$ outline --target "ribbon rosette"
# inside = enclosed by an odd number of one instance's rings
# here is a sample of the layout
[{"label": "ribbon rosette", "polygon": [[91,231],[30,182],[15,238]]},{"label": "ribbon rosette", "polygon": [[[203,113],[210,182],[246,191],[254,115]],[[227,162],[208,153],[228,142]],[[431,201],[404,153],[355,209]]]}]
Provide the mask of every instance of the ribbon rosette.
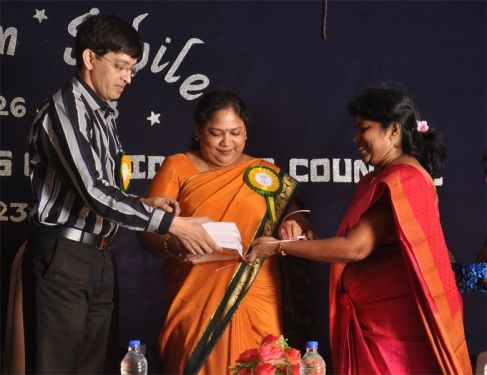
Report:
[{"label": "ribbon rosette", "polygon": [[264,197],[266,201],[268,219],[272,222],[276,220],[274,197],[278,196],[281,192],[283,187],[283,183],[281,177],[271,168],[263,166],[255,166],[247,168],[244,174],[244,180],[249,187],[256,192]]},{"label": "ribbon rosette", "polygon": [[130,182],[132,174],[132,163],[130,157],[123,152],[122,153],[120,159],[120,186],[122,191],[126,192],[128,189]]}]

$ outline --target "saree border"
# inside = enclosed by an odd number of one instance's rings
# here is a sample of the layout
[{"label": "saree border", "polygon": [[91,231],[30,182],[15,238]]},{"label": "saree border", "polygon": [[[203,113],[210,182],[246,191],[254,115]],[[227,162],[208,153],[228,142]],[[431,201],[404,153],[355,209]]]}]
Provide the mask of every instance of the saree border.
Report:
[{"label": "saree border", "polygon": [[[185,374],[194,374],[198,373],[217,343],[226,328],[230,322],[240,303],[248,292],[265,260],[259,259],[252,263],[241,263],[227,287],[226,291],[198,342],[195,346],[189,357],[183,372]],[[298,184],[295,179],[281,171],[279,174],[283,181],[283,188],[281,192],[275,200],[276,216],[276,221],[272,222],[267,219],[267,214],[265,214],[254,237],[267,236],[272,236],[279,225],[291,201]]]}]

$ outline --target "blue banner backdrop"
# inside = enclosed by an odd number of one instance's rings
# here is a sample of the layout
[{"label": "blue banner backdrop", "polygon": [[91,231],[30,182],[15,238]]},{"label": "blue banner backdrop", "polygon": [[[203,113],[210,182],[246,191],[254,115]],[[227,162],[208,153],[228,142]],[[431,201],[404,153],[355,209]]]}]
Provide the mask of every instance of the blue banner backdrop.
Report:
[{"label": "blue banner backdrop", "polygon": [[[271,159],[301,182],[300,192],[309,208],[316,232],[323,237],[335,233],[356,183],[365,170],[351,141],[354,130],[353,122],[345,109],[346,102],[368,85],[389,81],[401,83],[416,100],[424,119],[443,132],[449,148],[449,160],[437,182],[442,220],[449,247],[459,262],[473,262],[486,236],[486,199],[483,155],[486,149],[486,2],[479,1],[328,1],[327,38],[322,38],[323,1],[9,1],[1,0],[0,43],[1,80],[0,97],[0,206],[2,282],[1,297],[2,333],[4,329],[10,264],[17,248],[28,237],[30,228],[25,216],[31,197],[26,160],[28,131],[38,106],[73,74],[72,48],[77,27],[84,15],[100,13],[115,14],[131,23],[138,29],[146,44],[140,72],[118,103],[118,122],[124,148],[134,159],[134,177],[131,193],[143,194],[164,156],[187,149],[192,135],[192,114],[197,97],[214,88],[227,88],[240,94],[248,104],[252,117],[247,150],[251,154]],[[129,338],[139,338],[151,347],[155,346],[159,332],[164,288],[160,274],[160,260],[140,250],[133,233],[121,229],[114,247],[119,273],[118,341],[121,348]],[[469,348],[472,355],[486,349],[486,297],[479,295],[465,295],[465,319]],[[324,349],[328,348],[327,279],[329,266],[316,263],[313,267],[316,314],[319,324],[318,339]]]}]

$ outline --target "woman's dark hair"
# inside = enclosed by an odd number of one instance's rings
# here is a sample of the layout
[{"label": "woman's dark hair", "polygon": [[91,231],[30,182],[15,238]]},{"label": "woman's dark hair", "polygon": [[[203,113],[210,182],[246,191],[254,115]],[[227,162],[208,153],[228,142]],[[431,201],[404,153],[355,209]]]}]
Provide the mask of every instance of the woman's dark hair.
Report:
[{"label": "woman's dark hair", "polygon": [[194,121],[198,129],[202,129],[204,126],[212,117],[216,112],[223,109],[232,108],[242,120],[247,128],[248,127],[249,119],[247,109],[242,99],[236,94],[230,91],[222,90],[214,90],[204,95],[199,102],[195,110]]},{"label": "woman's dark hair", "polygon": [[[232,108],[244,123],[248,131],[250,119],[244,101],[238,95],[231,91],[225,90],[214,90],[205,94],[198,103],[194,112],[194,117],[193,119],[196,126],[199,130],[203,129],[208,121],[210,121],[215,113],[222,109]],[[199,143],[194,136],[191,140],[191,149],[195,150],[199,148]]]},{"label": "woman's dark hair", "polygon": [[102,56],[110,52],[123,52],[139,61],[142,57],[143,53],[143,42],[139,34],[132,26],[116,16],[110,15],[90,15],[79,25],[75,41],[75,51],[76,67],[78,71],[82,69],[82,54],[85,49],[91,49],[97,56]]},{"label": "woman's dark hair", "polygon": [[[195,110],[194,117],[194,123],[200,131],[216,112],[223,109],[232,108],[244,123],[248,131],[249,118],[246,106],[242,99],[236,94],[230,91],[217,89],[206,94],[199,101]],[[194,136],[192,137],[191,144],[191,149],[199,149],[199,143]]]},{"label": "woman's dark hair", "polygon": [[401,146],[404,153],[415,157],[426,170],[433,176],[442,166],[446,160],[447,150],[441,139],[440,135],[434,130],[430,129],[425,132],[421,132],[417,130],[417,122],[421,120],[420,115],[412,99],[404,92],[385,84],[383,85],[370,87],[348,104],[347,109],[353,116],[359,115],[366,119],[380,123],[383,129],[387,129],[393,123],[400,123],[402,131]]}]

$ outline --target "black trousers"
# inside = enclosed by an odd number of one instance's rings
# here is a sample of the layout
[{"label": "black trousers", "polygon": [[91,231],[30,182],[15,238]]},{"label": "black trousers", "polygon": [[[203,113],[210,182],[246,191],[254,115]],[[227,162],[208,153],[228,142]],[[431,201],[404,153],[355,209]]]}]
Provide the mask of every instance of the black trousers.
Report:
[{"label": "black trousers", "polygon": [[26,372],[34,374],[98,374],[103,373],[106,349],[113,305],[114,280],[112,255],[110,251],[101,251],[92,246],[62,238],[54,238],[47,236],[37,235],[29,240],[22,260],[23,284],[24,321],[26,360]]}]

